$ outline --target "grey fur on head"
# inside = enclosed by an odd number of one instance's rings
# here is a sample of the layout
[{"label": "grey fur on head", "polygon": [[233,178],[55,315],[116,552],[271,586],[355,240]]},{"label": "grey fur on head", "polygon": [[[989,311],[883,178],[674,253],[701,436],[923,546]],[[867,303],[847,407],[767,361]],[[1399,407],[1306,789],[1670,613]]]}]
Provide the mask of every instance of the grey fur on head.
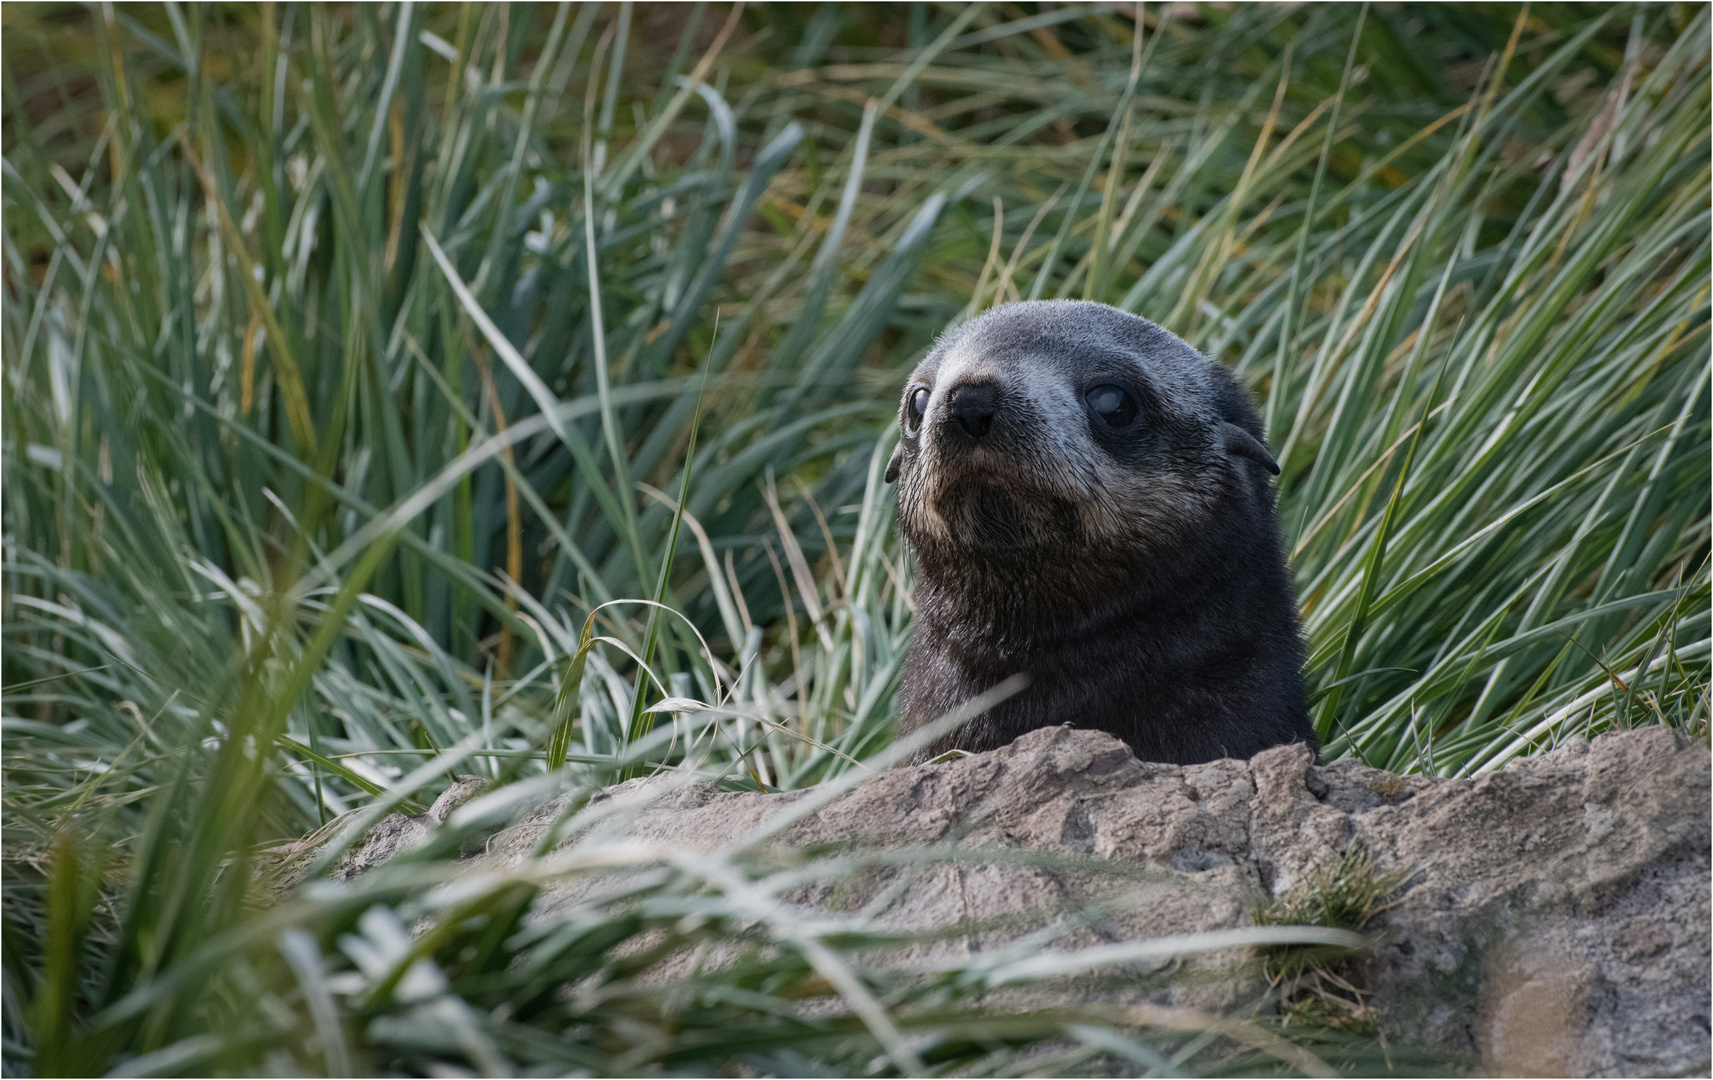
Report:
[{"label": "grey fur on head", "polygon": [[910,377],[900,406],[902,437],[885,474],[899,483],[899,521],[919,563],[913,640],[900,695],[903,733],[915,729],[1019,672],[1031,685],[917,755],[918,762],[949,749],[991,750],[1034,728],[1063,723],[1106,730],[1124,739],[1143,760],[1184,763],[1248,755],[1292,740],[1317,745],[1307,719],[1295,606],[1276,523],[1270,474],[1278,472],[1247,394],[1228,372],[1161,327],[1105,305],[1077,300],[1002,305],[947,333]]}]

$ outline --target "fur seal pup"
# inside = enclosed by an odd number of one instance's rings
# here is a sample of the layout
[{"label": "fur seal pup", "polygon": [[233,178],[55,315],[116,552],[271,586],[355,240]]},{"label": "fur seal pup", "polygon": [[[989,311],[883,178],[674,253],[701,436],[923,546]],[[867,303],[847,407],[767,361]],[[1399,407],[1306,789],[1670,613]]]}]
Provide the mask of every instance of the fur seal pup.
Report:
[{"label": "fur seal pup", "polygon": [[899,521],[918,563],[913,640],[901,685],[901,733],[912,731],[1021,671],[1029,686],[916,755],[918,764],[953,747],[973,752],[994,749],[1035,728],[1065,723],[1105,730],[1125,741],[1141,760],[1185,764],[1252,755],[1274,745],[1298,741],[1319,749],[1307,716],[1296,608],[1277,525],[1269,476],[1278,472],[1247,393],[1225,369],[1154,323],[1102,304],[1075,300],[1000,305],[945,335],[913,372],[900,403],[901,438],[885,477],[899,483]]}]

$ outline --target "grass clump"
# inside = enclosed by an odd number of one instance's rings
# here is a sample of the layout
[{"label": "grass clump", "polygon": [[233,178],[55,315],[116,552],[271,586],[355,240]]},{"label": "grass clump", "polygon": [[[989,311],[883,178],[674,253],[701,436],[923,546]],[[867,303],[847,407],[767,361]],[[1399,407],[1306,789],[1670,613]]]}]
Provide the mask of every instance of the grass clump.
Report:
[{"label": "grass clump", "polygon": [[[1352,842],[1335,862],[1314,867],[1282,894],[1252,911],[1254,925],[1313,925],[1362,932],[1373,918],[1396,903],[1395,893],[1409,876],[1409,871],[1385,871],[1361,842]],[[1323,1028],[1360,1036],[1378,1035],[1378,1016],[1362,988],[1351,981],[1350,949],[1285,945],[1262,950],[1264,970],[1275,994],[1284,1024]]]},{"label": "grass clump", "polygon": [[[1571,735],[1660,722],[1705,735],[1709,716],[1708,15],[1704,8],[1060,8],[915,5],[884,18],[860,8],[568,5],[5,8],[2,352],[5,1053],[8,1071],[675,1070],[1006,1071],[1030,1045],[1112,1046],[1155,1069],[1218,1068],[1147,1025],[982,1027],[955,1002],[936,1013],[858,961],[871,929],[809,936],[775,897],[733,916],[764,869],[652,866],[635,908],[568,918],[534,906],[540,865],[465,895],[447,885],[463,825],[393,873],[340,890],[315,881],[272,905],[248,885],[259,850],[431,802],[455,774],[477,772],[522,804],[661,770],[764,791],[840,783],[886,753],[911,611],[911,575],[881,478],[899,381],[943,327],[1004,299],[1085,296],[1150,316],[1237,370],[1264,409],[1311,654],[1307,675],[1326,749],[1400,772],[1477,773]],[[646,989],[626,959],[659,933],[685,948],[755,949],[744,970]],[[838,1024],[793,1004],[811,969],[837,991]],[[596,978],[584,1012],[544,988]]]}]

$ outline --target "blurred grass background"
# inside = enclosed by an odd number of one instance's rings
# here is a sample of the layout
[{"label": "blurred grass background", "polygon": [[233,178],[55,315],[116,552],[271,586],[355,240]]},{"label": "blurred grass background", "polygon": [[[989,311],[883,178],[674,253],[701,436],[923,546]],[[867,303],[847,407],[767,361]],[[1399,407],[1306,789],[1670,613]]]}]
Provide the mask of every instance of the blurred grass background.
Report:
[{"label": "blurred grass background", "polygon": [[[494,936],[529,909],[530,883],[497,884],[478,908],[434,907],[410,879],[264,911],[242,871],[257,846],[431,799],[459,771],[547,797],[669,767],[756,791],[852,778],[891,743],[891,703],[909,630],[910,571],[881,481],[901,380],[945,326],[1004,300],[1067,296],[1104,300],[1156,320],[1238,371],[1264,410],[1311,655],[1307,675],[1326,752],[1401,771],[1463,776],[1611,727],[1665,723],[1707,738],[1709,638],[1709,15],[1703,5],[753,5],[6,6],[4,13],[4,657],[7,1069],[182,1068],[492,1067],[648,1071],[802,1054],[834,1071],[904,1069],[912,1054],[867,1012],[833,1036],[781,1018],[808,950],[758,953],[755,997],[711,1009],[675,1034],[638,1035],[649,992],[603,1021],[538,991],[538,1014],[446,1003],[511,999],[528,949],[570,949],[598,968],[649,926],[616,909],[575,944]],[[440,919],[441,992],[397,994],[420,949],[356,997],[324,989],[352,960],[341,934],[394,942],[381,914],[419,904],[402,926]],[[1015,1051],[898,999],[950,1068],[1007,1069]],[[465,1040],[389,1043],[375,1032],[437,1007]],[[1131,1046],[1179,1069],[1221,1068],[1187,1037]],[[774,1040],[743,1048],[691,1039],[767,1013]],[[678,899],[712,887],[692,874],[655,885]],[[569,1023],[601,1037],[542,1040]]]}]

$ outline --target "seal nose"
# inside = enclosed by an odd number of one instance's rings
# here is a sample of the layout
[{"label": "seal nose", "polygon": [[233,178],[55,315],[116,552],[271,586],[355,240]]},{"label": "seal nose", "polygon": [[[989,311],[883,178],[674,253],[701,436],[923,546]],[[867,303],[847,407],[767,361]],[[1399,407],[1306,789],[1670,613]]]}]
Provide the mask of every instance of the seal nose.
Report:
[{"label": "seal nose", "polygon": [[980,439],[988,432],[997,409],[995,393],[992,386],[984,383],[973,383],[958,386],[953,390],[948,405],[949,414],[971,439]]}]

